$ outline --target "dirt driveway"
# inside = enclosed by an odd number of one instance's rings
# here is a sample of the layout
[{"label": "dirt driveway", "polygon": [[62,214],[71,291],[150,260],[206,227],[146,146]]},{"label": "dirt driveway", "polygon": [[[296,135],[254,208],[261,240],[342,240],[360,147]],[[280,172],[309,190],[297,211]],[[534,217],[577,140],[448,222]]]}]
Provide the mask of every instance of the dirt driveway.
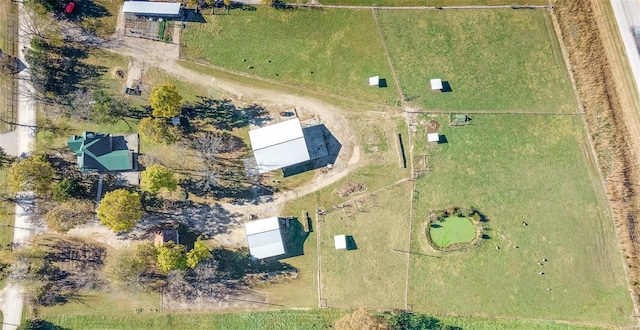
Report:
[{"label": "dirt driveway", "polygon": [[[342,146],[332,169],[316,175],[314,179],[306,185],[271,196],[267,199],[250,201],[241,205],[226,203],[198,206],[203,210],[192,210],[205,214],[213,209],[219,208],[225,211],[216,213],[234,215],[224,219],[225,231],[213,238],[223,245],[246,245],[242,224],[251,215],[271,216],[280,212],[284,203],[320,189],[342,178],[358,166],[360,154],[353,132],[347,121],[341,114],[342,110],[332,105],[313,98],[294,95],[278,91],[249,87],[214,77],[180,66],[177,62],[179,54],[179,47],[177,43],[171,44],[136,38],[122,36],[123,16],[120,14],[116,33],[110,41],[102,44],[104,48],[131,58],[130,67],[135,68],[128,74],[142,72],[151,67],[159,68],[184,81],[220,91],[237,102],[248,104],[257,104],[272,111],[295,107],[300,118],[314,118],[326,126]],[[123,247],[130,244],[123,237],[119,237],[107,230],[101,230],[99,223],[95,222],[73,230],[70,234],[85,236],[107,243],[115,247]]]}]

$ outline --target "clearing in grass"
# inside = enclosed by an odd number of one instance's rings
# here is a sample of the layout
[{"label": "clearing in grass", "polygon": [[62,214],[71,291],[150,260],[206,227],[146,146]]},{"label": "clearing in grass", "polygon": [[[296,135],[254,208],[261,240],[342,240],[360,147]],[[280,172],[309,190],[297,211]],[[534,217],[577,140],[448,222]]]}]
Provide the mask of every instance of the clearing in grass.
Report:
[{"label": "clearing in grass", "polygon": [[[304,8],[292,10],[278,10],[268,7],[258,7],[252,11],[233,10],[229,15],[207,16],[207,23],[190,24],[182,36],[183,45],[182,56],[193,59],[203,59],[215,65],[294,85],[366,101],[390,105],[395,105],[398,97],[389,66],[384,54],[384,50],[370,10],[347,10]],[[386,79],[387,87],[381,88],[369,86],[368,79],[372,75]]]},{"label": "clearing in grass", "polygon": [[[515,111],[536,112],[576,112],[577,108],[573,92],[551,23],[548,12],[544,10],[527,10],[496,9],[492,10],[457,10],[447,11],[427,10],[423,11],[385,10],[378,11],[379,22],[403,93],[410,106],[433,110]],[[431,92],[429,82],[431,78],[441,78],[445,83],[443,92]]]},{"label": "clearing in grass", "polygon": [[[564,320],[620,326],[631,325],[633,311],[613,226],[599,178],[588,158],[581,119],[572,116],[474,115],[471,125],[463,127],[444,126],[440,133],[449,143],[427,146],[425,127],[421,124],[416,135],[415,154],[427,154],[430,171],[416,180],[412,242],[411,265],[409,284],[409,302],[416,311],[439,314],[454,312],[465,315],[485,315]],[[420,229],[428,218],[428,209],[438,209],[444,205],[472,205],[486,217],[483,239],[476,247],[431,258],[420,255],[434,252]],[[447,122],[447,116],[425,117],[421,120],[434,119]]]}]

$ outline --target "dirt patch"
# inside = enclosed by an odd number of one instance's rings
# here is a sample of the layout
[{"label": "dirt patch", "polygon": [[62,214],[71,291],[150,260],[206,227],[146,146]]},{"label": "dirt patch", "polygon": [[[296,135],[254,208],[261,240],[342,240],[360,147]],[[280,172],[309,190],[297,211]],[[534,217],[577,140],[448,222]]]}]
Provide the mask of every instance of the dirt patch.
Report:
[{"label": "dirt patch", "polygon": [[126,86],[134,88],[132,87],[140,86],[142,76],[144,72],[144,67],[143,62],[136,60],[131,60],[128,64],[127,77]]},{"label": "dirt patch", "polygon": [[353,194],[361,192],[366,191],[366,186],[359,182],[355,182],[351,181],[346,183],[336,191],[334,192],[337,194],[341,197],[347,197]]},{"label": "dirt patch", "polygon": [[112,69],[111,70],[111,77],[114,79],[124,79],[127,74],[126,70],[124,68],[117,66]]},{"label": "dirt patch", "polygon": [[599,28],[598,17],[607,16],[600,12],[594,12],[594,8],[599,9],[589,0],[556,1],[554,8],[560,32],[561,40],[566,46],[573,70],[577,88],[584,108],[586,122],[601,173],[605,180],[605,188],[615,219],[621,244],[625,255],[633,292],[634,305],[637,306],[640,278],[638,254],[640,250],[636,238],[638,234],[635,220],[639,214],[639,196],[635,184],[638,180],[638,158],[632,155],[633,147],[640,145],[640,135],[637,127],[627,127],[635,121],[625,121],[626,113],[634,109],[622,107],[616,79],[614,79],[610,62],[603,44],[603,37]]}]

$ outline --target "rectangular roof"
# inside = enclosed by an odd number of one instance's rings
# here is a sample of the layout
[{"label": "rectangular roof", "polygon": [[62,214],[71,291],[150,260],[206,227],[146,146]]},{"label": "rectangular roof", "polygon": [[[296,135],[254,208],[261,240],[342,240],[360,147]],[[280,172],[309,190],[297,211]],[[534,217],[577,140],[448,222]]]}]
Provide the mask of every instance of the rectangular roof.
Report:
[{"label": "rectangular roof", "polygon": [[255,157],[259,173],[264,173],[288,166],[300,163],[311,159],[310,158],[304,137],[287,142],[254,151],[254,157]]},{"label": "rectangular roof", "polygon": [[278,217],[273,217],[245,223],[246,234],[247,236],[263,232],[279,229],[279,222]]},{"label": "rectangular roof", "polygon": [[259,173],[263,173],[306,161],[311,159],[309,153],[304,135],[298,118],[250,131],[249,132],[250,138]]},{"label": "rectangular roof", "polygon": [[275,124],[249,131],[250,140],[251,140],[252,149],[256,150],[268,147],[303,137],[302,127],[298,118]]},{"label": "rectangular roof", "polygon": [[247,239],[252,257],[260,259],[281,255],[285,253],[284,246],[280,230],[279,221],[278,217],[273,217],[246,223],[245,226]]},{"label": "rectangular roof", "polygon": [[141,14],[158,15],[165,15],[178,16],[180,12],[180,3],[155,2],[141,1],[125,1],[121,10],[125,13]]}]

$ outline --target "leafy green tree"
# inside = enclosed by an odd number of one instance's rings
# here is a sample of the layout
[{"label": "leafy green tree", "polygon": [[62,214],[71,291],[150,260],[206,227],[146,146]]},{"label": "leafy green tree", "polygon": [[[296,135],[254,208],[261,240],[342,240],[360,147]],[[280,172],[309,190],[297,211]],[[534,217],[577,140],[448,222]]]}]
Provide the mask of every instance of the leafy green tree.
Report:
[{"label": "leafy green tree", "polygon": [[75,178],[70,179],[68,178],[63,178],[62,180],[53,185],[53,199],[58,202],[63,202],[71,198],[75,198],[80,197],[83,193],[84,188],[80,185],[80,181]]},{"label": "leafy green tree", "polygon": [[107,279],[114,285],[134,291],[141,291],[147,289],[152,289],[155,287],[160,286],[165,283],[159,279],[156,266],[157,260],[157,254],[153,243],[148,241],[137,245],[132,249],[122,249],[109,252],[106,259],[104,270]]},{"label": "leafy green tree", "polygon": [[86,223],[94,214],[94,206],[92,202],[85,200],[71,199],[64,202],[55,207],[45,214],[44,220],[50,230],[53,230],[60,233],[65,233],[77,226]]},{"label": "leafy green tree", "polygon": [[174,171],[162,165],[152,165],[144,170],[141,174],[142,184],[144,188],[148,191],[152,193],[157,193],[160,189],[165,188],[170,191],[175,191],[177,187],[177,181],[175,177]]},{"label": "leafy green tree", "polygon": [[211,10],[211,15],[214,15],[215,4],[216,0],[204,0],[205,4],[210,7],[211,7],[212,11]]},{"label": "leafy green tree", "polygon": [[171,127],[167,124],[165,119],[161,118],[153,118],[147,117],[142,119],[141,119],[138,125],[138,132],[141,138],[146,142],[172,144],[178,139],[179,133],[175,127]]},{"label": "leafy green tree", "polygon": [[460,329],[458,328],[441,324],[439,320],[433,317],[417,313],[409,312],[401,310],[396,310],[392,312],[386,312],[382,314],[382,318],[386,319],[391,329],[398,330],[428,329],[449,330]]},{"label": "leafy green tree", "polygon": [[183,97],[179,94],[175,85],[171,83],[166,83],[161,85],[160,85],[153,88],[149,98],[150,105],[153,109],[153,116],[158,117],[164,117],[168,118],[177,116],[180,112],[179,106],[180,106]]},{"label": "leafy green tree", "polygon": [[45,155],[33,155],[25,159],[15,163],[9,168],[8,177],[8,185],[14,192],[21,191],[34,191],[38,194],[45,194],[51,192],[52,181],[56,173],[55,169],[53,168]]},{"label": "leafy green tree", "polygon": [[170,242],[157,248],[157,263],[160,270],[166,273],[172,270],[187,270],[187,265],[185,253],[185,246],[178,244],[174,244]]},{"label": "leafy green tree", "polygon": [[142,207],[140,197],[138,193],[132,193],[124,189],[120,189],[106,193],[97,209],[97,214],[103,224],[116,232],[123,232],[131,230],[134,226],[136,221],[140,219],[144,213]]},{"label": "leafy green tree", "polygon": [[92,116],[94,121],[99,124],[114,124],[122,118],[126,116],[127,112],[124,105],[117,102],[111,97],[103,91],[99,90],[94,93],[94,102]]},{"label": "leafy green tree", "polygon": [[189,268],[194,269],[199,264],[201,260],[211,257],[211,252],[207,246],[202,241],[198,240],[194,243],[194,248],[188,252],[187,251],[186,258],[186,263]]}]

